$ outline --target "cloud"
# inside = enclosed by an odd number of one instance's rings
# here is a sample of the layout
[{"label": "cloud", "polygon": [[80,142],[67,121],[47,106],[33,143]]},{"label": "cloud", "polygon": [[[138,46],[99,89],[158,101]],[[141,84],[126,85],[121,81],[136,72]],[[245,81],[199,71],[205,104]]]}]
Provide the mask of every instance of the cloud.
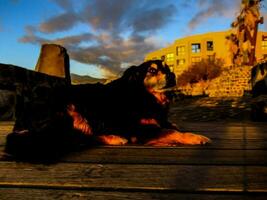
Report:
[{"label": "cloud", "polygon": [[26,26],[25,29],[26,35],[20,38],[19,41],[20,42],[25,43],[40,44],[46,43],[49,41],[41,37],[39,37],[35,35],[36,29],[34,26]]},{"label": "cloud", "polygon": [[50,0],[55,3],[63,9],[66,10],[72,11],[73,9],[73,4],[71,0]]},{"label": "cloud", "polygon": [[90,33],[85,33],[83,34],[71,36],[68,36],[66,37],[53,40],[53,42],[63,46],[71,46],[69,45],[75,46],[81,44],[83,42],[94,40],[96,39],[95,35],[94,35]]},{"label": "cloud", "polygon": [[94,29],[99,30],[113,31],[117,32],[125,28],[125,26],[129,18],[129,14],[131,13],[135,6],[136,1],[134,0],[121,1],[115,0],[92,0],[81,13],[82,17],[84,21],[89,23]]},{"label": "cloud", "polygon": [[[141,2],[138,0],[129,0],[125,1],[115,0],[91,0],[79,10],[71,9],[73,1],[55,0],[51,0],[63,9],[63,13],[57,15],[49,18],[37,26],[28,26],[24,29],[26,34],[18,41],[25,43],[39,44],[48,43],[54,43],[59,44],[67,48],[70,58],[81,63],[93,64],[99,67],[105,77],[112,77],[117,76],[125,70],[126,63],[130,65],[135,64],[140,64],[143,60],[145,54],[156,49],[161,45],[161,41],[156,38],[154,34],[163,27],[170,22],[175,13],[175,6],[168,0],[164,2],[156,0],[157,4],[150,5],[152,1],[146,0]],[[74,27],[77,23],[81,23],[88,28],[86,32],[61,38],[51,39],[47,39],[49,35],[68,30]],[[127,32],[127,36],[123,34]]]},{"label": "cloud", "polygon": [[[58,44],[63,46],[67,49],[71,59],[75,60],[81,63],[93,64],[99,67],[104,77],[109,78],[113,78],[121,74],[125,69],[125,63],[131,65],[138,64],[143,61],[144,56],[147,52],[152,51],[158,49],[161,44],[159,43],[160,39],[152,36],[148,37],[137,35],[133,35],[129,38],[125,39],[119,36],[115,37],[109,34],[101,34],[97,35],[90,33],[84,33],[79,35],[75,35],[51,40],[36,36],[36,29],[29,25],[26,29],[27,35],[21,38],[19,42],[36,44],[51,43]],[[89,44],[86,46],[87,42]],[[84,45],[80,45],[84,43]]]},{"label": "cloud", "polygon": [[116,34],[122,31],[129,30],[136,32],[150,31],[157,30],[165,25],[168,21],[175,13],[175,6],[168,0],[163,3],[157,0],[155,0],[153,5],[159,5],[155,7],[151,6],[151,0],[143,0],[142,2],[135,0],[120,1],[118,0],[93,0],[84,10],[81,14],[81,18],[86,22],[87,22],[96,30],[100,30],[112,32]]},{"label": "cloud", "polygon": [[39,29],[41,32],[48,33],[53,33],[55,32],[68,30],[72,28],[78,22],[78,18],[75,13],[69,12],[67,12],[51,18],[50,18],[46,21],[40,24]]},{"label": "cloud", "polygon": [[142,14],[138,15],[137,16],[134,20],[133,23],[133,29],[137,32],[143,31],[156,30],[162,27],[166,24],[168,23],[168,21],[176,11],[176,9],[174,5],[168,5],[168,6],[161,8],[156,8],[149,10]]},{"label": "cloud", "polygon": [[83,63],[96,64],[100,68],[103,73],[104,77],[113,77],[118,75],[122,73],[125,69],[123,63],[128,63],[129,65],[138,64],[143,60],[143,56],[149,51],[154,51],[157,47],[152,41],[145,37],[139,36],[133,36],[127,39],[119,38],[119,37],[109,42],[108,45],[102,45],[106,42],[102,40],[102,36],[96,37],[95,38],[99,43],[96,45],[82,48],[84,47],[69,46],[68,50],[72,59]]},{"label": "cloud", "polygon": [[241,2],[239,1],[226,0],[222,1],[206,0],[199,0],[194,3],[198,5],[197,6],[199,11],[192,17],[188,24],[189,29],[192,30],[204,23],[208,20],[215,17],[224,17],[233,18],[235,14],[239,11],[239,6]]}]

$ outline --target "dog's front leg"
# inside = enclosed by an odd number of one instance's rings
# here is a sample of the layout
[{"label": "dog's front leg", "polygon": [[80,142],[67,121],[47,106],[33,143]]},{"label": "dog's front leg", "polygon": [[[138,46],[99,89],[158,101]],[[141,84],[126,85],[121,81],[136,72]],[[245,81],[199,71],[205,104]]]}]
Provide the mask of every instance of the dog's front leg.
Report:
[{"label": "dog's front leg", "polygon": [[211,143],[211,140],[208,138],[202,135],[185,132],[185,133],[180,132],[176,130],[170,129],[165,129],[167,130],[163,130],[162,134],[157,138],[151,140],[146,143],[146,145],[157,146],[175,146],[180,144],[191,145],[197,145]]},{"label": "dog's front leg", "polygon": [[97,137],[99,142],[105,145],[124,145],[128,143],[128,140],[125,138],[115,135],[102,135]]}]

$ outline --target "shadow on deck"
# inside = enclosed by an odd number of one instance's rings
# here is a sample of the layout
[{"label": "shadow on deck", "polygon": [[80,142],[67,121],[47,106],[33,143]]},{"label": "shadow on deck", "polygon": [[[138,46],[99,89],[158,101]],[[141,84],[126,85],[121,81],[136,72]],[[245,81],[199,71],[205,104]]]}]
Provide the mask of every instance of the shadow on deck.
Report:
[{"label": "shadow on deck", "polygon": [[[140,146],[130,146],[114,147],[104,146],[73,153],[61,159],[58,163],[49,165],[41,164],[32,164],[20,162],[0,160],[0,199],[128,199],[194,199],[198,200],[221,199],[266,199],[267,195],[267,125],[263,123],[224,123],[210,122],[208,123],[187,123],[183,125],[186,130],[204,134],[212,139],[213,143],[207,146],[184,146],[159,148]],[[0,122],[0,147],[2,153],[6,135],[12,128],[13,122]]]}]

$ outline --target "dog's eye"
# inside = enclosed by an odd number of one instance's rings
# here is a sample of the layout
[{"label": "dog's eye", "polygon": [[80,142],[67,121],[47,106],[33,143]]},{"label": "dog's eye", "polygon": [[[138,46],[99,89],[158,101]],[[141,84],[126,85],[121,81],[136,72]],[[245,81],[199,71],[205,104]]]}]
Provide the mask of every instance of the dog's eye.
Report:
[{"label": "dog's eye", "polygon": [[150,67],[148,70],[149,73],[153,74],[157,74],[158,70],[154,68]]}]

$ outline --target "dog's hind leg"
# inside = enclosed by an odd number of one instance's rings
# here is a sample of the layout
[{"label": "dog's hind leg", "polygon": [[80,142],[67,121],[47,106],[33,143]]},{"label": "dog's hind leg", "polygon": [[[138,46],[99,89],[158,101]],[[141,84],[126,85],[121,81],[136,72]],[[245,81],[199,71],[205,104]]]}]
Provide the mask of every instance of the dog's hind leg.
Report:
[{"label": "dog's hind leg", "polygon": [[157,146],[175,146],[181,144],[194,145],[198,145],[202,144],[211,143],[211,140],[208,138],[204,136],[198,134],[188,133],[184,133],[171,129],[167,129],[163,131],[163,132],[160,136],[147,142],[146,145]]}]

